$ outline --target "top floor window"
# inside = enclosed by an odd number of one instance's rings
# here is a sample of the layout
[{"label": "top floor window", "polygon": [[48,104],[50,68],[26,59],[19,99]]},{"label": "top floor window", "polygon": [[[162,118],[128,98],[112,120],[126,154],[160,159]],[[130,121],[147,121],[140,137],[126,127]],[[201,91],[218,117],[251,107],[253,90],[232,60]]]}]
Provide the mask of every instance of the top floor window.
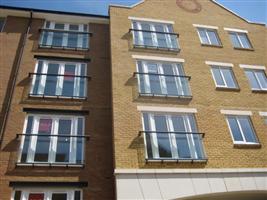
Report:
[{"label": "top floor window", "polygon": [[178,34],[174,33],[173,28],[171,24],[158,23],[141,21],[133,21],[132,26],[133,35],[134,39],[134,47],[150,48],[163,49],[175,51],[178,51],[179,49],[177,38]]},{"label": "top floor window", "polygon": [[219,46],[223,45],[221,43],[217,32],[216,29],[214,29],[198,27],[199,28],[197,28],[201,43],[207,45],[212,45]]},{"label": "top floor window", "polygon": [[250,42],[246,33],[234,32],[229,32],[229,33],[232,43],[235,48],[239,48],[250,49],[252,48],[252,46]]},{"label": "top floor window", "polygon": [[39,44],[40,47],[56,48],[65,49],[87,50],[89,47],[89,37],[90,33],[88,31],[88,25],[86,24],[72,24],[46,21],[43,29],[41,29],[41,36]]}]

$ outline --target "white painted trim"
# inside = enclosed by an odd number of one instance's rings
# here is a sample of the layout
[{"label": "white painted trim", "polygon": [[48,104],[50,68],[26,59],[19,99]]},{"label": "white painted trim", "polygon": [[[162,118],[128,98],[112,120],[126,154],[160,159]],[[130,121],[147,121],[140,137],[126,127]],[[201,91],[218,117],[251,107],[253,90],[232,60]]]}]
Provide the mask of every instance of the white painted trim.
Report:
[{"label": "white painted trim", "polygon": [[160,23],[171,24],[175,24],[175,23],[174,21],[162,20],[156,19],[146,18],[142,18],[129,16],[128,19],[135,21],[144,21],[149,22]]},{"label": "white painted trim", "polygon": [[265,70],[266,70],[266,67],[264,66],[257,65],[253,65],[239,64],[240,68],[252,69]]},{"label": "white painted trim", "polygon": [[240,29],[228,28],[224,27],[224,30],[232,32],[246,33],[249,33],[247,32],[249,31]]},{"label": "white painted trim", "polygon": [[262,116],[267,117],[267,112],[259,112],[259,115]]},{"label": "white painted trim", "polygon": [[132,55],[132,58],[135,59],[145,60],[156,61],[162,61],[177,62],[181,63],[185,62],[185,60],[180,58],[174,58],[166,57],[150,56],[136,55]]},{"label": "white painted trim", "polygon": [[236,16],[240,18],[248,23],[252,24],[263,25],[265,26],[266,24],[263,22],[252,22],[242,17],[233,11],[227,8],[221,4],[216,1],[217,0],[212,0],[212,2],[223,8]]},{"label": "white painted trim", "polygon": [[259,173],[263,173],[267,172],[267,168],[216,168],[198,169],[188,168],[186,169],[115,169],[114,172],[115,176],[117,174],[177,174],[204,173],[252,173],[250,172]]},{"label": "white painted trim", "polygon": [[167,112],[176,113],[197,113],[197,109],[193,108],[184,108],[170,107],[166,107],[150,106],[137,106],[137,110],[140,111],[158,112],[164,112],[169,113]]},{"label": "white painted trim", "polygon": [[229,67],[233,67],[235,66],[231,63],[216,62],[212,61],[205,61],[205,64],[214,66]]},{"label": "white painted trim", "polygon": [[214,29],[216,29],[217,31],[218,27],[216,26],[205,25],[197,24],[193,24],[194,27],[201,28]]},{"label": "white painted trim", "polygon": [[220,109],[221,114],[230,115],[240,115],[251,116],[252,114],[252,112],[251,111],[247,111],[235,110],[226,110],[222,109],[221,111]]},{"label": "white painted trim", "polygon": [[145,0],[141,0],[141,1],[129,6],[116,4],[110,4],[109,7],[117,7],[126,8],[130,9],[136,6],[145,2]]}]

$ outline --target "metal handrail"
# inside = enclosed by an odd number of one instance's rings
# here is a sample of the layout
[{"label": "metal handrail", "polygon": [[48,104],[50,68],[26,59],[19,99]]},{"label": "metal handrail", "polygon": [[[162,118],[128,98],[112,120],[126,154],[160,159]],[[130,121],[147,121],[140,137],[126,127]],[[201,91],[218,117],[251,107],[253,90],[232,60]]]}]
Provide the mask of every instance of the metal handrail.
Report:
[{"label": "metal handrail", "polygon": [[176,75],[166,74],[152,73],[148,73],[138,72],[134,72],[133,74],[134,78],[137,74],[146,75],[154,75],[163,76],[178,77],[187,78],[189,81],[191,78],[191,76],[181,75]]},{"label": "metal handrail", "polygon": [[40,30],[39,28],[39,32],[45,31],[50,32],[59,32],[64,33],[79,34],[85,34],[91,36],[94,34],[91,32],[81,31],[77,31],[65,30],[53,29],[41,28]]},{"label": "metal handrail", "polygon": [[68,135],[64,134],[58,135],[45,134],[27,133],[19,133],[21,134],[16,134],[16,138],[19,138],[21,136],[37,136],[46,137],[44,136],[49,137],[71,137],[80,138],[84,138],[88,141],[90,139],[90,135]]},{"label": "metal handrail", "polygon": [[204,139],[205,133],[197,132],[186,132],[172,131],[174,132],[170,131],[152,131],[148,130],[150,131],[139,131],[138,137],[139,135],[140,137],[142,133],[153,133],[166,134],[170,133],[171,134],[184,134],[188,135],[186,134],[201,135]]},{"label": "metal handrail", "polygon": [[177,33],[167,32],[155,31],[145,30],[133,29],[129,29],[129,33],[133,31],[145,32],[156,33],[162,34],[175,35],[178,37],[179,37],[179,34]]},{"label": "metal handrail", "polygon": [[76,75],[72,75],[68,74],[70,75],[66,74],[55,74],[41,73],[29,73],[29,75],[27,76],[31,77],[33,75],[42,75],[53,76],[57,76],[72,77],[83,78],[87,78],[89,80],[92,78],[89,76]]}]

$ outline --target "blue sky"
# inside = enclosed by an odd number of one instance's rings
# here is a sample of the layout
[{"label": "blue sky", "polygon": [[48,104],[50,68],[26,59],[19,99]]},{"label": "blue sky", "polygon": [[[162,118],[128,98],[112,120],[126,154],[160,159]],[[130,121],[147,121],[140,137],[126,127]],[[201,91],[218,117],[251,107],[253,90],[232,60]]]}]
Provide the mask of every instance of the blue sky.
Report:
[{"label": "blue sky", "polygon": [[[86,13],[104,15],[108,15],[108,4],[115,4],[130,5],[134,3],[139,2],[139,0],[0,0],[0,5],[6,5],[10,6],[23,7],[43,9],[53,10],[66,11]],[[232,10],[241,16],[251,21],[256,22],[263,22],[267,24],[267,0],[216,0],[220,3],[226,7]],[[170,0],[163,0],[168,1]],[[205,0],[198,0],[203,1]]]}]

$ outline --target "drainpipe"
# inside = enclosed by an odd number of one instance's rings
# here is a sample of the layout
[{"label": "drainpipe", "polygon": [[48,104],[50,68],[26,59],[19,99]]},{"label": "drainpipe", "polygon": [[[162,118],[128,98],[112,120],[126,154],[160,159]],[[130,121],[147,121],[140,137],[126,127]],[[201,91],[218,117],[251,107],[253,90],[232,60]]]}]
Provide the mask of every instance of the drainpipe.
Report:
[{"label": "drainpipe", "polygon": [[7,121],[9,114],[10,109],[16,83],[19,70],[20,67],[23,54],[26,43],[30,29],[31,28],[33,12],[31,10],[30,12],[30,17],[27,26],[27,28],[22,37],[22,43],[19,50],[18,57],[16,60],[14,72],[11,78],[13,78],[12,81],[9,94],[8,94],[6,106],[4,114],[3,119],[1,126],[0,135],[0,146],[2,145],[3,135],[6,127]]}]

